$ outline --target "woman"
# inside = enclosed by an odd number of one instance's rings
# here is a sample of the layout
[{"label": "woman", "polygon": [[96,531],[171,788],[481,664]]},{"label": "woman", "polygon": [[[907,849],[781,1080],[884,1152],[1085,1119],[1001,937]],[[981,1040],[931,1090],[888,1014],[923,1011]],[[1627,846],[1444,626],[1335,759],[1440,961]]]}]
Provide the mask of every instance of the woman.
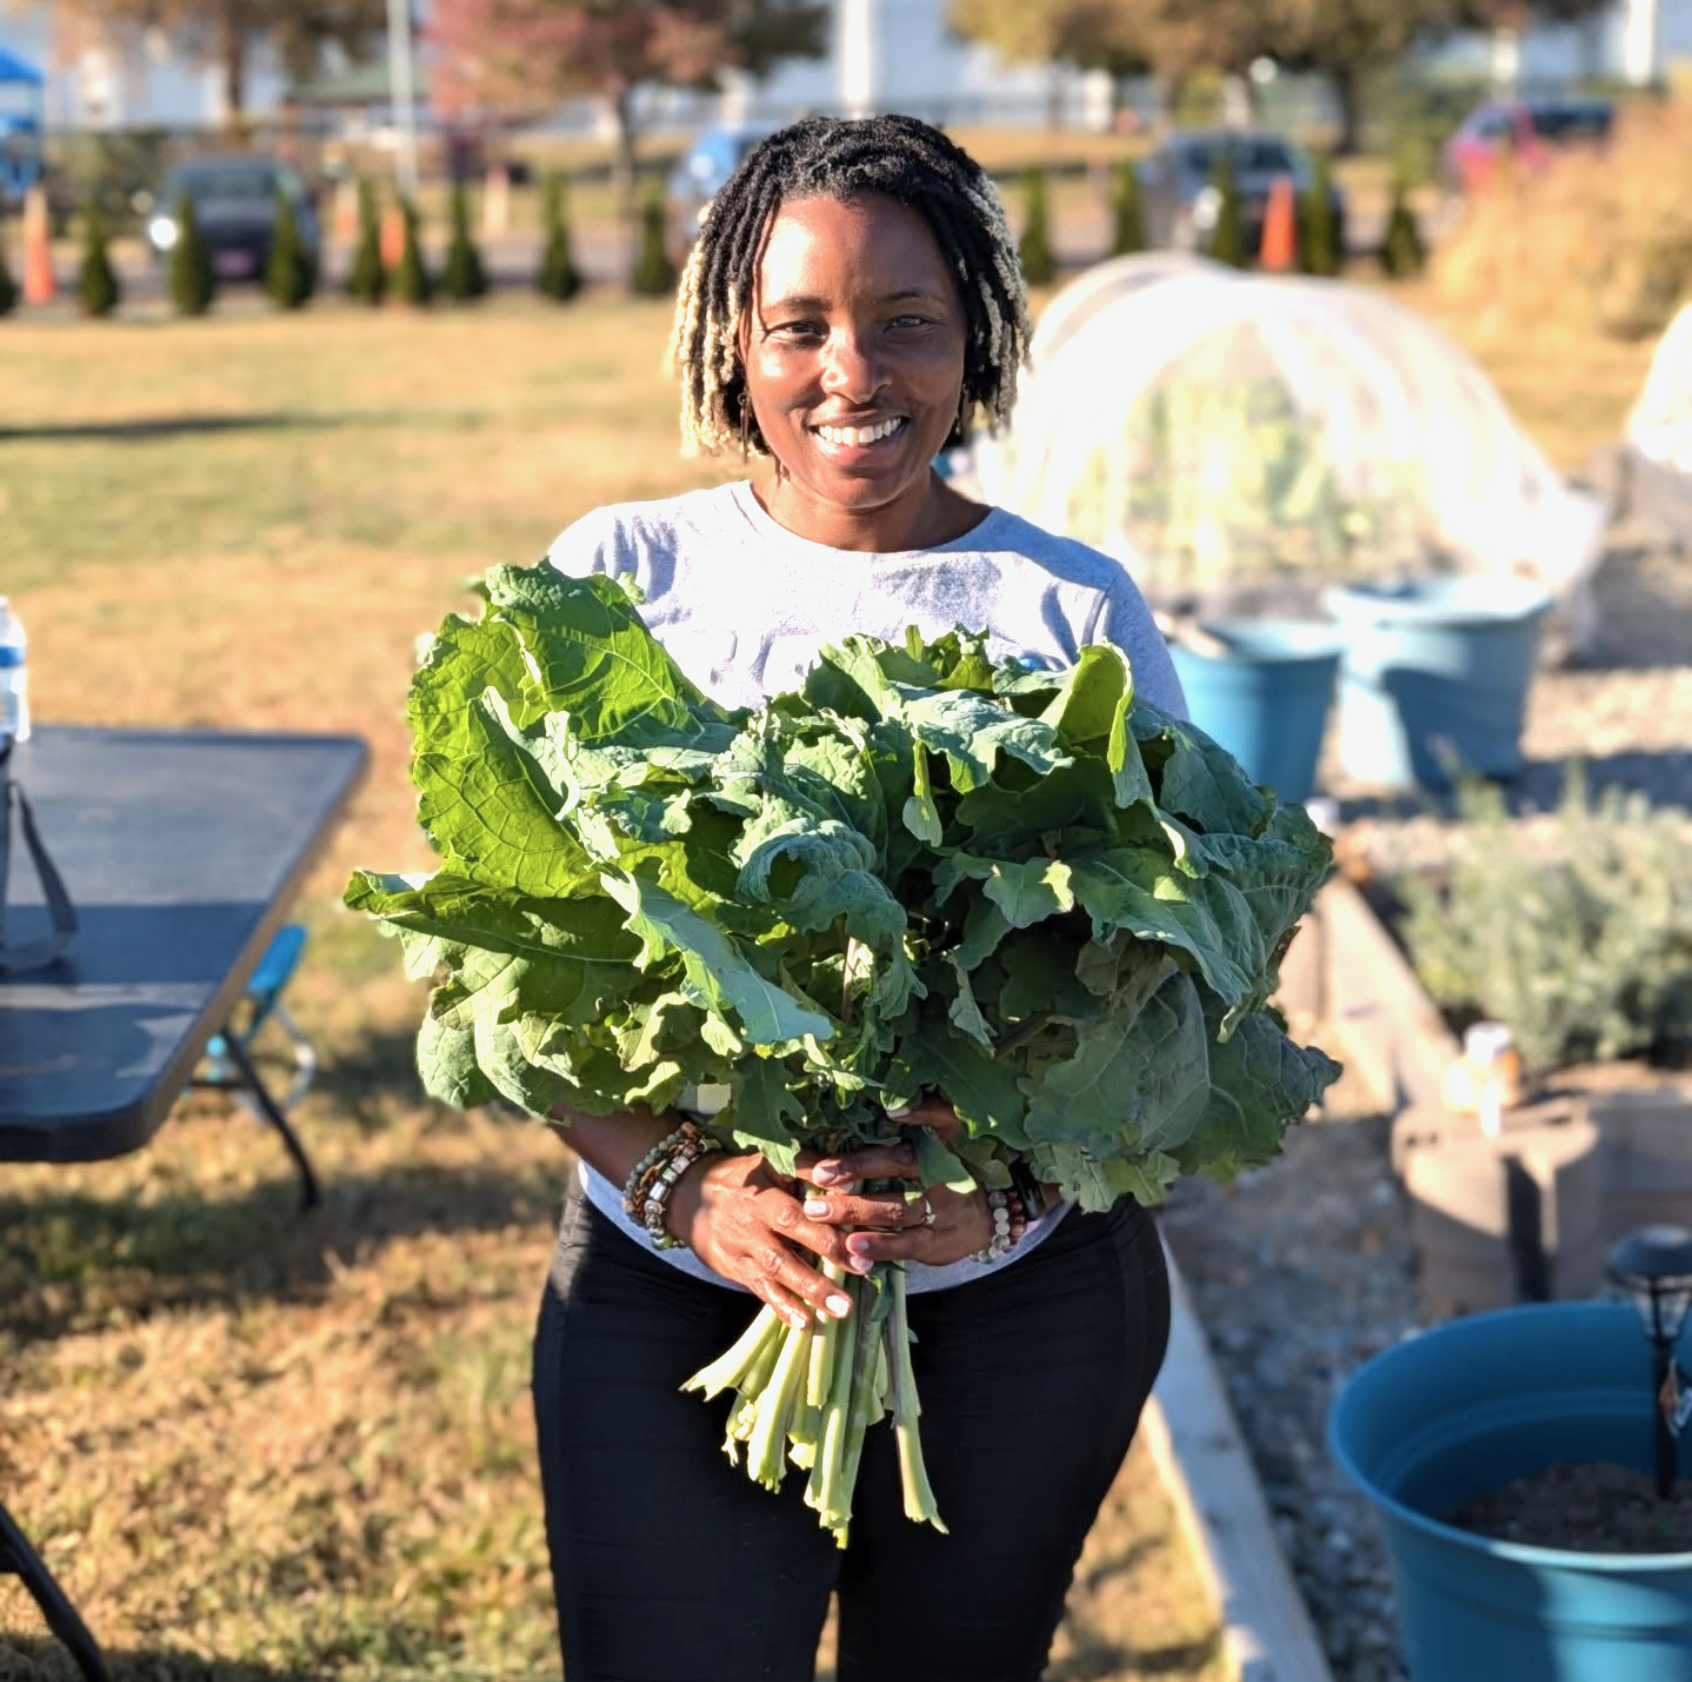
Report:
[{"label": "woman", "polygon": [[[831,1592],[839,1591],[840,1682],[1027,1682],[1041,1674],[1077,1553],[1126,1450],[1165,1349],[1169,1294],[1154,1226],[1131,1201],[1102,1216],[1067,1209],[1025,1175],[1014,1226],[982,1194],[868,1195],[864,1181],[916,1177],[908,1146],[799,1163],[809,1195],[753,1154],[691,1157],[671,1116],[566,1117],[583,1176],[568,1205],[537,1331],[534,1384],[548,1529],[568,1682],[793,1682],[810,1677]],[[565,572],[630,575],[644,591],[643,616],[690,677],[731,706],[792,686],[820,643],[845,635],[986,628],[993,654],[1068,665],[1085,642],[1110,640],[1128,652],[1140,693],[1184,716],[1170,662],[1139,594],[1116,562],[958,493],[930,465],[982,410],[993,425],[1008,414],[1028,332],[1023,286],[999,198],[977,165],[935,129],[907,117],[861,120],[806,119],[757,145],[713,204],[679,290],[675,340],[687,444],[773,457],[771,477],[591,514],[560,535],[550,557]],[[903,1517],[891,1431],[873,1429],[864,1452],[848,1549],[841,1553],[802,1502],[802,1477],[770,1495],[721,1456],[722,1416],[677,1386],[731,1343],[763,1301],[797,1323],[850,1308],[819,1267],[821,1259],[863,1272],[879,1259],[907,1264],[928,1466],[949,1536]],[[656,1245],[624,1206],[664,1159],[675,1174]],[[906,1119],[946,1131],[957,1119],[938,1093]]]}]

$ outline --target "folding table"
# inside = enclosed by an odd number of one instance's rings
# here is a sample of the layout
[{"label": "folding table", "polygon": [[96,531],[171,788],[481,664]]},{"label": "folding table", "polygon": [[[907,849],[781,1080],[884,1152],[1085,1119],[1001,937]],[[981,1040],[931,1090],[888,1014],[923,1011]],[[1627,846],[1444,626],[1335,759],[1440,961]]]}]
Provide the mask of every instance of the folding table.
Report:
[{"label": "folding table", "polygon": [[[147,1144],[189,1082],[211,1036],[220,1031],[363,774],[368,750],[354,737],[42,727],[12,752],[10,773],[22,784],[76,909],[79,929],[65,955],[47,969],[0,978],[0,1162],[76,1162],[120,1156]],[[18,1526],[0,1505],[0,1571],[19,1576],[90,1682],[106,1682],[99,1647]],[[22,938],[46,921],[34,876],[15,855],[7,907],[8,937]],[[311,1189],[310,1168],[297,1138],[243,1051],[241,1071]]]}]

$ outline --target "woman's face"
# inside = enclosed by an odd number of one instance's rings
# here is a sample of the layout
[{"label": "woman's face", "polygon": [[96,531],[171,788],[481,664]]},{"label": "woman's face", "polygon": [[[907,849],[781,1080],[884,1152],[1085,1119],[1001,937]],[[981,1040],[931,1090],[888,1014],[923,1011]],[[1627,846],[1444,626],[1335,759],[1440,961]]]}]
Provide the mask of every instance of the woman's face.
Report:
[{"label": "woman's face", "polygon": [[742,343],[748,393],[761,434],[802,498],[822,505],[830,515],[871,512],[927,491],[932,458],[942,449],[959,414],[967,332],[960,297],[938,242],[918,212],[881,194],[844,202],[821,196],[784,203],[771,228],[758,278],[758,291]]}]

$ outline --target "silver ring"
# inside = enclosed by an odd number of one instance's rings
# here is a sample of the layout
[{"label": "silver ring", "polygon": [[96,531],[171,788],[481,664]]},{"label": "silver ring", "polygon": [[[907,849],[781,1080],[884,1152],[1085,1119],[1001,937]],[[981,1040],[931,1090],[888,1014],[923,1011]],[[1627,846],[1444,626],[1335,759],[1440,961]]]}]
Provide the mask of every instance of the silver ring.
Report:
[{"label": "silver ring", "polygon": [[923,1209],[922,1225],[926,1227],[931,1226],[936,1222],[937,1213],[928,1197],[924,1195],[922,1199]]}]

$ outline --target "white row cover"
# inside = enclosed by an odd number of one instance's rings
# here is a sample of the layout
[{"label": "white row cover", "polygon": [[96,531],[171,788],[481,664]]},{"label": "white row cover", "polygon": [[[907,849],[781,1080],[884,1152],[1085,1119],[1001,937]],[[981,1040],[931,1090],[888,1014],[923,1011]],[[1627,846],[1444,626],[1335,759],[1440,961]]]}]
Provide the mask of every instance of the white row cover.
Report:
[{"label": "white row cover", "polygon": [[1609,510],[1599,498],[1568,486],[1513,418],[1480,368],[1427,321],[1377,291],[1332,280],[1251,275],[1169,251],[1115,259],[1088,271],[1054,299],[1040,321],[1010,428],[977,446],[974,471],[985,497],[1124,560],[1154,600],[1254,585],[1499,569],[1540,580],[1570,607],[1595,566]]},{"label": "white row cover", "polygon": [[1657,346],[1644,386],[1629,415],[1625,428],[1627,441],[1646,459],[1681,472],[1692,472],[1692,303],[1679,310]]}]

